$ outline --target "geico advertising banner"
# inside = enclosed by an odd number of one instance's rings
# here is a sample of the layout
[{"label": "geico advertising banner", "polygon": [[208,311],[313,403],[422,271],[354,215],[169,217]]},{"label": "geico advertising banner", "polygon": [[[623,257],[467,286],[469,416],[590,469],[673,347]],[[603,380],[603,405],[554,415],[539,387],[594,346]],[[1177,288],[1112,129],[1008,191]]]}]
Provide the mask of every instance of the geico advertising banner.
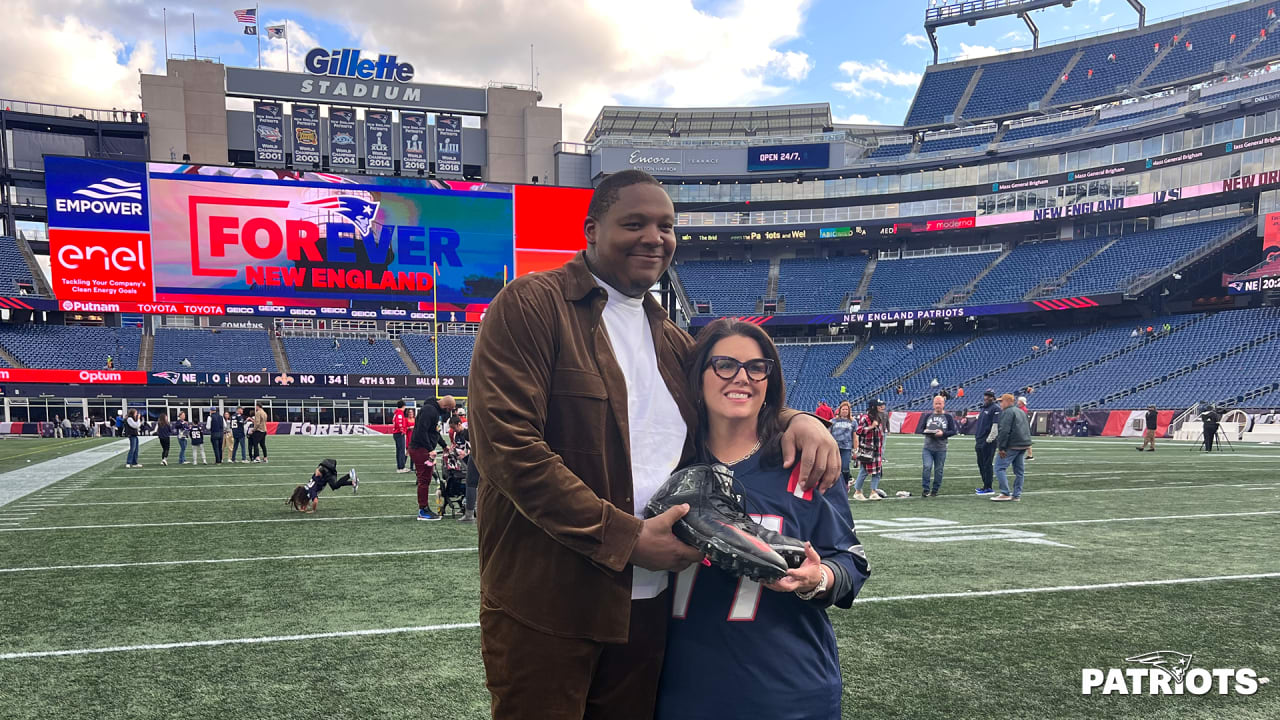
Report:
[{"label": "geico advertising banner", "polygon": [[259,101],[254,103],[255,144],[255,165],[283,166],[285,158],[283,124],[283,109],[280,103]]}]

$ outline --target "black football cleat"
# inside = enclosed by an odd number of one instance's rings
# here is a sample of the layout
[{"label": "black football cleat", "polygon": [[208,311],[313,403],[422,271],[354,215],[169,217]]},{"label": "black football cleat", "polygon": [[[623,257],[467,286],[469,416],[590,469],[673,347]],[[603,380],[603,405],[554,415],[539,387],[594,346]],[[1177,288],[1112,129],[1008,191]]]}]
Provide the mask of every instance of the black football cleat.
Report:
[{"label": "black football cleat", "polygon": [[789,567],[799,567],[805,558],[804,543],[763,527],[751,519],[743,507],[739,496],[733,493],[733,475],[731,470],[722,464],[704,465],[691,466],[674,472],[646,505],[647,517],[654,517],[674,506],[686,503],[690,506],[689,512],[673,526],[673,533],[684,542],[702,551],[713,564],[735,575],[770,582],[783,577]]}]

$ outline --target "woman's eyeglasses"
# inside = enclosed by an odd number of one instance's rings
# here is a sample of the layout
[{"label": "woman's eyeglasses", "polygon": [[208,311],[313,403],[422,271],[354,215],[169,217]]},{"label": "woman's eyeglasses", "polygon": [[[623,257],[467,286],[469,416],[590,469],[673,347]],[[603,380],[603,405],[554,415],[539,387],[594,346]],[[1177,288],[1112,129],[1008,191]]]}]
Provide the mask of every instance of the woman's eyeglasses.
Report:
[{"label": "woman's eyeglasses", "polygon": [[711,369],[718,378],[725,380],[733,380],[738,374],[740,369],[745,368],[749,380],[757,382],[764,381],[771,373],[774,367],[774,361],[770,359],[755,359],[742,362],[735,358],[724,356],[712,356],[708,361],[706,367]]}]

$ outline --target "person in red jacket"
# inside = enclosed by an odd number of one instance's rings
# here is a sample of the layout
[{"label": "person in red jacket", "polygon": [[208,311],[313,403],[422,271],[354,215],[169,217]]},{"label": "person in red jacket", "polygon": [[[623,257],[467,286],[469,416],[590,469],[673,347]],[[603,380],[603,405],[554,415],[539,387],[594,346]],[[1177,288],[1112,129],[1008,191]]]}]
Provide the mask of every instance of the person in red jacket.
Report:
[{"label": "person in red jacket", "polygon": [[410,471],[406,468],[407,457],[406,447],[407,433],[407,424],[405,416],[405,400],[399,400],[393,417],[392,432],[396,448],[397,473],[405,473]]},{"label": "person in red jacket", "polygon": [[835,417],[835,413],[829,405],[825,401],[820,401],[820,402],[816,409],[814,414],[825,421],[830,421]]}]

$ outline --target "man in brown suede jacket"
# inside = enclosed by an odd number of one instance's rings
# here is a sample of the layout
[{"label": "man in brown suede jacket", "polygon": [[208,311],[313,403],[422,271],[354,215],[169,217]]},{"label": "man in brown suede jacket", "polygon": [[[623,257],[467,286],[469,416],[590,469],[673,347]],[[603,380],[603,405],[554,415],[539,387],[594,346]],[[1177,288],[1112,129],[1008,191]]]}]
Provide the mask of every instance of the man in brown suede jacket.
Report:
[{"label": "man in brown suede jacket", "polygon": [[[667,574],[701,559],[701,554],[672,536],[671,525],[689,509],[683,504],[656,518],[641,520],[644,505],[673,469],[691,460],[696,414],[682,368],[693,340],[670,321],[648,291],[668,268],[676,247],[674,206],[657,181],[641,171],[625,171],[605,179],[595,191],[583,226],[589,247],[561,268],[518,278],[498,295],[487,312],[473,354],[469,383],[472,456],[480,475],[478,506],[481,583],[481,642],[494,718],[590,719],[652,718],[669,614]],[[793,423],[783,440],[786,459],[792,462],[798,448],[806,485],[831,485],[839,472],[838,449],[820,420],[791,412]]]}]

